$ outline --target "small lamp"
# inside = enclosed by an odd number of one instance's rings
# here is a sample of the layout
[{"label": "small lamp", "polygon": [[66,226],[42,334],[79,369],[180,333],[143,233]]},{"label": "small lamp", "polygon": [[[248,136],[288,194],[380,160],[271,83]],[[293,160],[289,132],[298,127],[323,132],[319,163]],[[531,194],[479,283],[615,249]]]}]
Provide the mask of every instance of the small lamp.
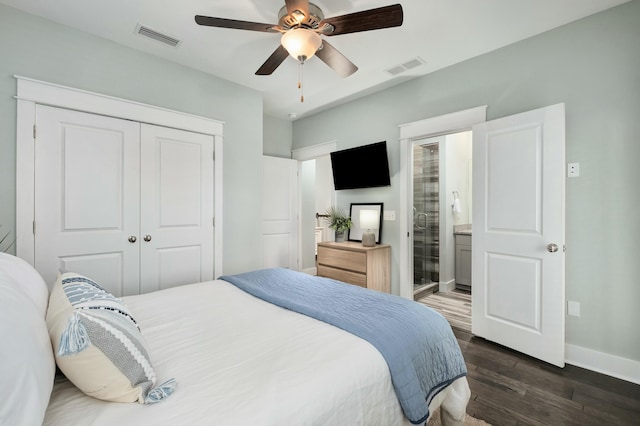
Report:
[{"label": "small lamp", "polygon": [[376,237],[375,232],[379,227],[379,212],[375,210],[361,210],[359,220],[360,218],[360,228],[364,230],[365,229],[367,230],[362,233],[362,245],[365,247],[371,247],[375,246],[376,242]]}]

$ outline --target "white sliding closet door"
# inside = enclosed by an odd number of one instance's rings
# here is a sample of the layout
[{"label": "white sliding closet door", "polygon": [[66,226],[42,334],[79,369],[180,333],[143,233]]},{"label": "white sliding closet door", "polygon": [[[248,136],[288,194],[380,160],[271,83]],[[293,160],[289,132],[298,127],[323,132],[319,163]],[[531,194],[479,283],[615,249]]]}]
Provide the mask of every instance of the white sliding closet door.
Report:
[{"label": "white sliding closet door", "polygon": [[38,105],[36,109],[35,176],[35,267],[51,287],[60,268],[90,276],[115,295],[137,294],[139,278],[139,243],[129,241],[130,236],[137,240],[139,233],[139,179],[140,174],[139,137],[139,124],[125,120]]},{"label": "white sliding closet door", "polygon": [[213,200],[214,176],[214,136],[143,124],[141,131],[141,229],[141,293],[213,279],[214,238],[214,204]]}]

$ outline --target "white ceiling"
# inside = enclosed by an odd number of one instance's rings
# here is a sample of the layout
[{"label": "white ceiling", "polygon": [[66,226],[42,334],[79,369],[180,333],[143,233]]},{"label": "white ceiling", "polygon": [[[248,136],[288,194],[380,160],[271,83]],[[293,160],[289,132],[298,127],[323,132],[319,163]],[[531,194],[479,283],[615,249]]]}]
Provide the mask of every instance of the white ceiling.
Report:
[{"label": "white ceiling", "polygon": [[[401,27],[328,37],[328,41],[360,68],[354,75],[343,79],[317,58],[310,59],[304,66],[304,103],[300,103],[300,93],[297,87],[299,67],[294,59],[289,58],[270,76],[255,76],[255,72],[279,44],[279,34],[198,26],[194,21],[195,14],[266,23],[277,23],[277,13],[284,4],[282,0],[0,0],[5,4],[119,43],[220,77],[263,92],[265,114],[287,119],[293,112],[300,118],[341,102],[426,74],[628,1],[622,0],[313,0],[328,17],[399,3],[404,9],[404,22]],[[134,33],[138,23],[183,41],[176,49]],[[425,64],[395,76],[385,71],[418,57],[424,60]]]}]

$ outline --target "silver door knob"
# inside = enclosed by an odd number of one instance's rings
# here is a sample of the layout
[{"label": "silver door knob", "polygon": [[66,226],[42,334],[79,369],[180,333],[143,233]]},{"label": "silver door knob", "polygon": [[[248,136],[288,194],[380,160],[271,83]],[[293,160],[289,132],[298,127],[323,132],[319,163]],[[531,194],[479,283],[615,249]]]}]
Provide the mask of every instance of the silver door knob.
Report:
[{"label": "silver door knob", "polygon": [[130,236],[129,235],[128,240],[130,243],[135,243],[137,240],[136,236]]},{"label": "silver door knob", "polygon": [[147,236],[146,234],[143,238],[145,242],[147,242],[151,241],[152,237],[151,236],[147,234]]},{"label": "silver door knob", "polygon": [[548,243],[547,248],[548,252],[554,253],[558,251],[558,245],[553,243],[549,244]]}]

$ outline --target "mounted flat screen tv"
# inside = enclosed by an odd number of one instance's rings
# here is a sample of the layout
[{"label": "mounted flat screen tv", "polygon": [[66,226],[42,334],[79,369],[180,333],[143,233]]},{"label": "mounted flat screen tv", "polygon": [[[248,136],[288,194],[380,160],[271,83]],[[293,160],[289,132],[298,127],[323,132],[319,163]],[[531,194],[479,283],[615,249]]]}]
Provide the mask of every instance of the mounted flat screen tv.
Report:
[{"label": "mounted flat screen tv", "polygon": [[385,141],[330,153],[334,184],[336,190],[354,189],[375,187],[390,186],[390,177],[386,141]]}]

